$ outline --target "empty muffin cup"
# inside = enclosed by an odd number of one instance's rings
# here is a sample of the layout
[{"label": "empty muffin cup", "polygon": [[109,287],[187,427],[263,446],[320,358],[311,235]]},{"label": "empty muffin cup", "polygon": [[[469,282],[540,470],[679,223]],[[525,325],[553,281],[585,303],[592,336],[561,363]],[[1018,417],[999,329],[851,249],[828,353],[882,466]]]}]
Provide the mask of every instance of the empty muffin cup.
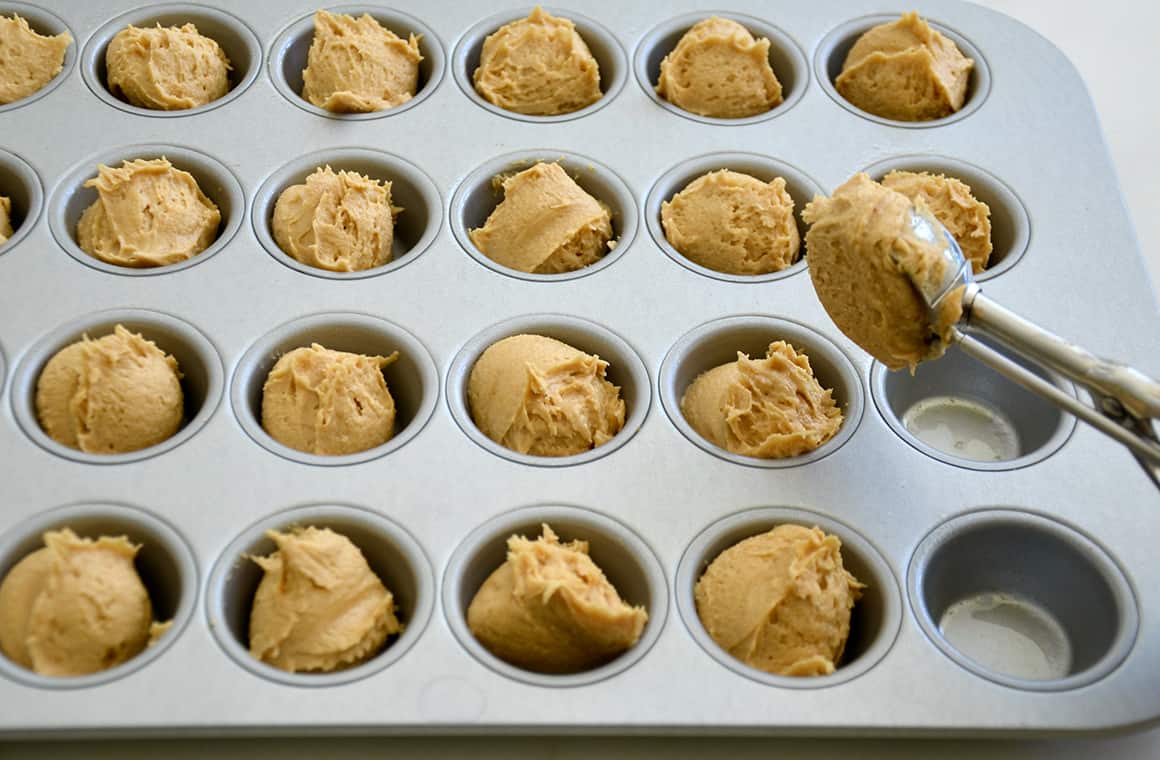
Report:
[{"label": "empty muffin cup", "polygon": [[314,12],[295,20],[277,36],[270,50],[268,62],[270,78],[276,90],[290,103],[310,113],[327,118],[351,121],[362,121],[397,115],[417,106],[433,93],[443,78],[445,61],[442,43],[433,30],[417,18],[403,12],[376,5],[342,5],[323,8],[332,13],[358,17],[369,15],[404,40],[413,34],[419,37],[419,49],[422,59],[418,66],[418,80],[415,95],[406,102],[393,108],[365,113],[335,113],[316,106],[302,96],[304,84],[303,75],[314,34]]},{"label": "empty muffin cup", "polygon": [[7,197],[11,201],[10,222],[13,232],[12,236],[0,244],[0,254],[10,251],[26,237],[36,224],[44,204],[42,184],[35,170],[19,156],[0,148],[0,196]]},{"label": "empty muffin cup", "polygon": [[1082,533],[1045,516],[1015,509],[987,509],[956,516],[937,527],[920,542],[910,562],[907,584],[911,605],[924,634],[950,659],[976,675],[1011,688],[1036,691],[1060,691],[1090,685],[1110,673],[1126,658],[1134,643],[1140,621],[1133,592],[1122,571],[1106,551]]},{"label": "empty muffin cup", "polygon": [[[820,688],[844,683],[866,672],[880,661],[892,647],[901,625],[902,611],[901,593],[891,567],[877,548],[850,526],[817,512],[794,508],[768,507],[751,509],[730,515],[711,524],[695,537],[683,555],[677,568],[675,591],[677,609],[694,640],[719,663],[738,674],[767,685],[788,688]],[[745,664],[716,643],[705,628],[697,612],[694,591],[697,582],[710,563],[724,551],[742,540],[767,532],[782,523],[818,528],[840,538],[843,567],[866,586],[851,612],[850,631],[842,657],[832,674],[808,677],[774,675]]]},{"label": "empty muffin cup", "polygon": [[[446,620],[457,640],[478,661],[498,673],[514,680],[541,687],[573,687],[593,684],[625,671],[645,656],[659,637],[664,625],[668,608],[668,589],[663,568],[648,544],[626,525],[601,513],[575,506],[543,505],[522,508],[496,516],[473,530],[456,548],[449,559],[443,578],[442,601]],[[549,525],[563,543],[579,539],[589,543],[589,555],[628,605],[645,607],[649,616],[639,640],[630,648],[610,662],[587,671],[564,674],[545,674],[518,667],[495,656],[475,638],[467,624],[467,609],[480,588],[491,574],[505,562],[507,555],[507,539],[514,534],[533,539],[541,535],[543,523]]]},{"label": "empty muffin cup", "polygon": [[[140,7],[114,17],[100,27],[86,43],[82,54],[81,71],[85,83],[96,96],[109,105],[129,113],[144,116],[168,118],[198,114],[220,107],[241,95],[256,79],[261,67],[262,55],[261,44],[255,33],[243,22],[231,13],[197,4],[175,3]],[[113,94],[108,85],[106,66],[106,52],[114,36],[131,25],[139,28],[168,27],[180,27],[188,23],[194,24],[199,34],[216,41],[230,62],[229,89],[225,95],[201,106],[178,110],[162,110],[138,107]]]},{"label": "empty muffin cup", "polygon": [[[223,550],[210,573],[206,596],[206,613],[210,629],[218,643],[237,664],[256,675],[281,684],[303,687],[321,687],[345,684],[373,675],[401,659],[420,637],[429,621],[435,602],[435,581],[429,560],[417,540],[396,522],[374,511],[355,506],[326,504],[302,506],[273,514],[248,527]],[[328,528],[348,538],[362,553],[370,567],[393,596],[397,616],[403,627],[402,632],[388,641],[384,649],[365,662],[348,668],[324,673],[286,671],[259,660],[249,651],[249,624],[254,597],[264,572],[250,557],[270,555],[276,548],[266,531],[285,531],[297,527]]]},{"label": "empty muffin cup", "polygon": [[25,19],[33,31],[43,36],[55,36],[67,31],[71,35],[72,40],[65,52],[61,71],[42,88],[28,96],[7,104],[0,104],[0,114],[28,105],[49,94],[68,77],[77,58],[78,40],[76,35],[60,17],[41,7],[21,2],[0,1],[0,16],[11,17],[15,14]]},{"label": "empty muffin cup", "polygon": [[140,545],[134,564],[149,595],[154,621],[172,621],[172,627],[144,650],[125,662],[107,670],[83,676],[55,677],[37,674],[0,655],[0,673],[25,685],[44,688],[77,688],[103,685],[131,674],[161,656],[180,635],[191,617],[198,592],[199,576],[196,561],[188,544],[166,521],[144,510],[123,505],[102,503],[83,503],[40,512],[7,530],[0,538],[0,580],[21,560],[44,546],[42,535],[48,531],[69,528],[83,538],[126,536],[130,542]]},{"label": "empty muffin cup", "polygon": [[[569,280],[587,276],[610,266],[626,252],[635,238],[638,225],[636,199],[624,180],[609,167],[588,157],[566,151],[536,150],[506,154],[493,159],[475,169],[462,181],[452,197],[450,215],[452,232],[463,249],[478,262],[492,270],[516,278],[536,282],[552,282]],[[525,170],[540,162],[558,163],[579,186],[609,209],[615,247],[597,261],[583,268],[561,274],[543,274],[523,272],[503,265],[492,259],[477,247],[468,234],[470,230],[483,227],[488,217],[503,199],[503,192],[492,185],[496,176]]]},{"label": "empty muffin cup", "polygon": [[[63,458],[86,464],[122,464],[139,461],[170,451],[196,435],[216,410],[224,389],[224,370],[217,350],[206,336],[187,322],[164,313],[141,309],[114,309],[92,313],[64,324],[37,340],[14,368],[11,392],[13,412],[20,427],[31,440],[44,449]],[[112,333],[118,324],[156,344],[158,348],[176,359],[179,366],[184,403],[183,425],[173,436],[155,445],[135,451],[113,454],[88,453],[63,445],[50,437],[39,424],[36,406],[37,382],[44,367],[56,353],[86,336],[96,339]]]},{"label": "empty muffin cup", "polygon": [[[430,177],[412,163],[392,154],[371,149],[339,148],[315,152],[299,157],[279,168],[264,181],[255,195],[252,212],[252,225],[259,242],[279,262],[302,273],[333,280],[352,280],[376,276],[393,271],[413,261],[428,248],[438,235],[442,220],[442,203],[438,189]],[[300,262],[281,249],[274,237],[271,225],[275,206],[282,192],[292,185],[302,184],[315,170],[327,166],[336,172],[345,171],[357,172],[374,180],[391,182],[391,204],[404,210],[396,216],[391,260],[381,266],[359,271],[343,272],[331,271]]]}]

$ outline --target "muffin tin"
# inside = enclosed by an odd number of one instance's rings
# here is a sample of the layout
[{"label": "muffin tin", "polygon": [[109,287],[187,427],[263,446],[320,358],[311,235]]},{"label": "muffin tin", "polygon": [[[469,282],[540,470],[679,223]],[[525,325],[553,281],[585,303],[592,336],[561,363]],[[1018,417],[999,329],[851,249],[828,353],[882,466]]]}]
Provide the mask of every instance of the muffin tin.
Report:
[{"label": "muffin tin", "polygon": [[[0,455],[5,474],[0,513],[0,575],[37,545],[39,532],[66,524],[81,532],[124,531],[147,543],[139,566],[161,612],[180,621],[160,645],[113,671],[83,679],[42,679],[0,660],[0,734],[298,733],[554,732],[983,734],[1092,731],[1135,726],[1160,718],[1160,568],[1154,560],[1160,497],[1128,453],[954,353],[914,375],[887,373],[836,330],[815,298],[804,266],[775,279],[708,276],[674,257],[656,231],[656,210],[692,167],[745,166],[790,169],[801,193],[832,190],[855,171],[940,166],[970,182],[992,207],[999,263],[983,284],[989,296],[1081,343],[1160,375],[1157,310],[1091,104],[1075,69],[1042,37],[1004,16],[955,0],[930,0],[918,8],[979,61],[966,109],[949,119],[915,126],[884,122],[846,105],[827,83],[854,35],[894,11],[862,0],[773,6],[755,1],[628,4],[586,0],[548,10],[572,17],[607,64],[604,99],[567,119],[510,118],[474,101],[466,84],[483,35],[528,9],[408,0],[358,8],[424,36],[422,90],[407,106],[366,117],[323,115],[296,95],[314,5],[273,2],[156,7],[152,13],[202,13],[247,51],[228,99],[162,119],[103,97],[98,49],[133,5],[126,0],[67,1],[29,19],[66,25],[76,38],[60,77],[35,97],[0,110],[0,186],[20,210],[15,238],[0,249],[0,344],[7,366],[0,397]],[[831,677],[799,681],[763,675],[727,658],[703,633],[691,604],[692,582],[721,547],[782,521],[817,524],[843,538],[846,563],[870,586],[856,610],[846,661]],[[641,644],[600,671],[560,679],[513,671],[473,644],[462,626],[466,599],[503,556],[504,537],[549,521],[565,538],[582,537],[629,600],[647,604],[651,618]],[[347,529],[399,597],[406,631],[380,658],[332,677],[272,673],[245,653],[246,598],[257,579],[243,553],[268,551],[261,530],[305,521]],[[607,446],[566,461],[535,460],[498,449],[475,431],[462,396],[472,360],[491,340],[528,329],[558,336],[612,361],[608,375],[624,388],[630,425]],[[120,321],[143,332],[181,360],[190,407],[178,438],[137,455],[95,459],[50,444],[37,429],[31,404],[37,372],[55,348]],[[839,391],[847,423],[825,454],[773,468],[724,455],[685,430],[673,404],[703,364],[782,338],[801,345]],[[280,450],[262,434],[254,413],[263,373],[281,351],[320,338],[333,347],[404,354],[388,371],[403,425],[396,440],[364,456],[329,461]],[[480,261],[462,235],[490,211],[489,174],[534,156],[560,158],[619,214],[620,246],[581,277],[518,277]],[[143,271],[106,267],[73,248],[72,233],[98,161],[162,152],[195,175],[224,212],[218,242],[188,264]],[[353,278],[302,271],[270,247],[267,215],[281,189],[326,161],[392,179],[400,196],[399,264]],[[774,31],[775,68],[787,86],[786,102],[766,117],[733,122],[684,117],[651,96],[656,64],[683,29],[714,11]],[[1029,681],[968,657],[939,631],[940,618],[957,603],[1002,599],[1042,617],[1070,654],[1058,677]],[[975,396],[1007,415],[1025,447],[991,467],[931,449],[900,421],[917,398]]]}]

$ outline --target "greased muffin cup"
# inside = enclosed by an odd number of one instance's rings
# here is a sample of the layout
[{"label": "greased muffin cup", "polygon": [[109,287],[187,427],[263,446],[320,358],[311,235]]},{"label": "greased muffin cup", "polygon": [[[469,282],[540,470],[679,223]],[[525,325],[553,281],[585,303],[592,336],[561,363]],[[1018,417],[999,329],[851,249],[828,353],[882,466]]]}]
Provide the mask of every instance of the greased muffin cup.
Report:
[{"label": "greased muffin cup", "polygon": [[31,95],[7,104],[0,104],[0,114],[30,105],[51,93],[70,76],[78,57],[78,46],[83,42],[83,38],[78,39],[77,34],[61,17],[41,6],[22,2],[0,1],[0,16],[10,17],[15,14],[27,20],[31,29],[42,36],[55,36],[67,31],[72,37],[72,42],[66,50],[61,71],[41,89]]},{"label": "greased muffin cup", "polygon": [[11,206],[10,213],[10,223],[13,228],[13,235],[0,245],[0,254],[6,253],[16,248],[20,243],[32,230],[39,220],[44,204],[44,194],[41,181],[35,170],[22,158],[0,148],[0,195],[9,198]]}]

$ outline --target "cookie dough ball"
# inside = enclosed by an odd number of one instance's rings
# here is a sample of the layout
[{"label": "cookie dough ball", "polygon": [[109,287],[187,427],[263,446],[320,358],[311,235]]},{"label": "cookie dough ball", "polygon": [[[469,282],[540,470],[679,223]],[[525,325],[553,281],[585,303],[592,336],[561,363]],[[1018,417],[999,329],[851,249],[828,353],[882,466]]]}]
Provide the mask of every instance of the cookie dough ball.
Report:
[{"label": "cookie dough ball", "polygon": [[0,196],[0,245],[6,242],[14,233],[11,221],[11,201],[8,197]]},{"label": "cookie dough ball", "polygon": [[317,169],[301,184],[290,186],[281,193],[275,205],[272,222],[273,235],[280,248],[295,259],[307,265],[331,271],[362,271],[383,265],[391,260],[395,214],[403,210],[392,205],[391,182],[374,180],[355,172],[341,171],[337,173],[328,166]]},{"label": "cookie dough ball", "polygon": [[49,437],[61,444],[87,453],[112,454],[136,451],[165,441],[177,432],[183,420],[184,400],[177,361],[150,341],[116,324],[113,333],[94,340],[87,337],[60,350],[46,363],[37,380],[35,403],[39,423]]},{"label": "cookie dough ball", "polygon": [[770,40],[763,38],[756,40],[749,31],[735,21],[714,16],[698,22],[684,34],[676,46],[661,62],[659,80],[656,88],[658,95],[684,110],[704,116],[719,118],[742,118],[767,112],[782,102],[782,88],[769,62]]},{"label": "cookie dough ball", "polygon": [[396,413],[395,403],[387,386],[382,370],[398,358],[398,351],[386,357],[363,355],[327,349],[317,343],[288,352],[279,359],[269,373],[263,387],[261,418],[264,430],[282,444],[302,452],[324,455],[342,455],[360,452],[383,444],[393,436]]},{"label": "cookie dough ball", "polygon": [[721,553],[710,564],[695,585],[694,594],[698,617],[713,640],[730,654],[747,665],[772,674],[790,676],[815,676],[833,673],[842,656],[849,635],[851,612],[864,587],[843,565],[840,539],[815,528],[783,523],[768,532],[742,540]]},{"label": "cookie dough ball", "polygon": [[302,72],[304,84],[302,96],[315,106],[335,113],[364,113],[390,109],[406,103],[414,96],[418,85],[418,67],[423,58],[419,50],[420,38],[412,34],[405,41],[366,13],[357,19],[352,16],[319,10],[314,15],[314,37],[308,53],[307,68]]},{"label": "cookie dough ball", "polygon": [[530,168],[505,178],[496,178],[495,182],[503,188],[504,198],[487,219],[484,226],[469,231],[470,240],[488,257],[502,265],[519,271],[540,274],[556,274],[577,270],[596,262],[616,244],[610,241],[613,235],[610,209],[585,191],[557,163],[538,163]]},{"label": "cookie dough ball", "polygon": [[961,53],[954,43],[932,28],[914,12],[908,12],[895,22],[874,27],[862,35],[848,53],[841,72],[835,81],[836,90],[852,104],[869,113],[885,118],[903,121],[926,121],[946,117],[963,107],[973,61]]},{"label": "cookie dough ball", "polygon": [[154,623],[150,597],[133,563],[140,548],[123,537],[79,538],[70,528],[44,533],[44,547],[26,556],[9,571],[0,585],[0,649],[12,662],[43,675],[61,677],[86,675],[112,668],[136,656],[168,629],[170,624]]},{"label": "cookie dough ball", "polygon": [[468,404],[472,418],[481,431],[491,439],[512,451],[537,456],[567,456],[581,453],[607,443],[625,424],[625,403],[620,397],[620,389],[604,378],[608,363],[555,339],[537,335],[515,335],[496,342],[483,352],[471,370],[468,383]]},{"label": "cookie dough ball", "polygon": [[216,238],[222,219],[219,209],[202,191],[192,175],[173,166],[165,157],[157,159],[124,161],[119,169],[100,165],[97,176],[85,182],[83,187],[96,189],[99,198],[82,213],[77,228],[77,244],[88,254],[104,262],[126,267],[145,268],[175,264],[189,259],[206,249]]},{"label": "cookie dough ball", "polygon": [[741,275],[758,275],[782,270],[794,263],[798,257],[800,238],[794,214],[794,201],[787,191],[785,180],[779,177],[767,183],[747,174],[720,169],[697,178],[661,206],[661,219],[666,239],[681,254],[695,263],[718,272]]},{"label": "cookie dough ball", "polygon": [[907,196],[913,203],[921,200],[938,221],[952,234],[966,259],[970,262],[974,273],[978,274],[986,269],[992,250],[990,211],[988,206],[975,198],[969,186],[958,179],[925,172],[892,171],[881,180],[881,185]]},{"label": "cookie dough ball", "polygon": [[130,25],[112,38],[106,52],[106,78],[110,92],[137,107],[155,110],[182,110],[202,106],[224,96],[229,90],[230,61],[216,41],[200,34],[194,24],[187,23],[182,26],[141,28]]},{"label": "cookie dough ball", "polygon": [[[948,265],[940,250],[916,237],[910,229],[910,212],[916,206],[905,196],[871,180],[865,173],[859,173],[838,188],[830,198],[818,197],[805,207],[802,218],[811,225],[806,237],[810,274],[817,296],[832,319],[843,333],[890,369],[914,368],[919,362],[941,356],[951,338],[951,330],[961,315],[961,298],[954,296],[944,299],[939,314],[931,315],[918,287],[925,285],[933,287],[944,281]],[[920,198],[917,207],[925,209]]]},{"label": "cookie dough ball", "polygon": [[649,616],[644,608],[627,605],[588,554],[587,541],[562,543],[546,523],[536,541],[515,534],[509,538],[507,560],[487,578],[468,606],[467,625],[476,639],[497,657],[524,669],[545,673],[573,673],[604,665],[637,643]]},{"label": "cookie dough ball", "polygon": [[0,16],[0,67],[0,105],[11,103],[34,94],[46,85],[62,71],[66,50],[72,42],[71,35],[66,31],[54,36],[44,36],[31,29],[27,20],[14,13],[11,17]]},{"label": "cookie dough ball", "polygon": [[267,535],[278,547],[269,557],[250,557],[264,572],[252,604],[249,631],[250,652],[255,658],[288,672],[329,672],[355,666],[376,656],[384,647],[389,637],[403,630],[396,614],[393,596],[370,567],[360,549],[346,537],[327,528],[305,527],[284,532],[268,531]]},{"label": "cookie dough ball", "polygon": [[473,75],[475,90],[487,101],[505,110],[528,115],[548,116],[575,112],[601,99],[599,65],[570,20],[552,16],[537,5],[528,17],[505,25],[487,37],[483,44],[479,65]]},{"label": "cookie dough ball", "polygon": [[753,359],[738,351],[737,361],[718,366],[699,375],[684,393],[680,403],[681,412],[693,429],[712,443],[733,453],[762,458],[792,457],[813,451],[834,436],[842,424],[843,416],[832,396],[832,390],[823,388],[813,374],[808,357],[785,342],[771,342],[765,359]]}]

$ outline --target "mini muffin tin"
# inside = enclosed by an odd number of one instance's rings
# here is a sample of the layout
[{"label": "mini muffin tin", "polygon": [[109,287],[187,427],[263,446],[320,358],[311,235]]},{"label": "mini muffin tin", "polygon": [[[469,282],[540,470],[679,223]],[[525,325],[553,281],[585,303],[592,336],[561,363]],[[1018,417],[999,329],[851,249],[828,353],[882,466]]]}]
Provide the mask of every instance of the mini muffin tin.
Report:
[{"label": "mini muffin tin", "polygon": [[[863,169],[877,177],[894,168],[941,170],[967,181],[992,208],[996,259],[982,286],[1000,302],[1082,344],[1160,375],[1157,310],[1090,101],[1075,70],[1049,42],[1009,18],[956,0],[929,0],[917,9],[977,60],[966,108],[946,120],[910,125],[873,118],[844,102],[829,83],[857,34],[904,11],[860,0],[772,5],[751,0],[631,4],[586,0],[548,10],[574,19],[601,64],[604,99],[574,115],[540,118],[505,113],[475,98],[469,82],[484,36],[530,8],[415,0],[334,9],[372,13],[401,34],[422,33],[420,92],[405,106],[371,115],[328,115],[298,96],[315,5],[272,1],[136,7],[127,0],[60,1],[50,11],[0,0],[0,13],[20,12],[46,33],[68,28],[75,38],[60,76],[34,97],[0,108],[0,192],[13,198],[16,235],[0,248],[0,575],[39,544],[42,531],[67,525],[84,534],[123,533],[144,544],[138,565],[160,616],[177,621],[158,645],[118,668],[82,679],[43,679],[0,658],[0,734],[595,732],[973,735],[1094,731],[1136,726],[1160,718],[1160,566],[1155,563],[1157,492],[1128,453],[956,352],[911,374],[886,372],[837,331],[816,300],[804,264],[775,277],[736,278],[698,269],[665,244],[658,206],[700,172],[727,167],[785,176],[797,207]],[[691,590],[704,565],[729,544],[789,520],[838,534],[847,566],[869,587],[855,609],[846,657],[833,676],[797,680],[757,673],[725,655],[699,627]],[[535,535],[546,521],[566,540],[581,537],[625,597],[651,614],[640,644],[601,669],[565,677],[526,673],[490,657],[466,632],[465,609],[478,585],[502,560],[511,531]],[[245,621],[259,572],[246,556],[271,550],[263,531],[308,523],[348,533],[396,595],[405,632],[368,664],[330,675],[284,674],[248,657]],[[535,331],[602,355],[626,402],[626,428],[603,448],[558,460],[519,456],[479,434],[465,405],[471,363],[495,339]],[[35,378],[56,349],[121,322],[177,356],[185,376],[186,424],[175,438],[139,453],[99,458],[54,445],[35,423]],[[781,338],[804,350],[846,415],[840,433],[815,454],[775,463],[734,456],[699,438],[679,417],[679,398],[698,372]],[[352,457],[322,458],[283,448],[260,429],[260,385],[278,355],[309,343],[401,357],[385,371],[400,414],[396,438]],[[75,220],[96,194],[83,186],[100,162],[163,155],[195,176],[224,216],[217,242],[187,263],[144,271],[102,265],[75,246]],[[611,210],[620,244],[597,265],[567,276],[523,276],[487,261],[465,237],[498,203],[491,176],[556,157]],[[276,249],[268,224],[278,193],[324,164],[392,181],[398,217],[394,263],[350,276],[301,267]],[[769,114],[733,121],[697,118],[656,100],[651,88],[661,60],[687,27],[715,11],[767,36],[786,100]],[[230,95],[199,110],[165,113],[136,110],[106,91],[101,51],[120,25],[188,20],[219,39],[235,64]],[[1048,618],[1070,657],[1059,677],[1034,681],[966,656],[938,627],[948,609],[999,599]],[[1018,456],[983,464],[918,441],[902,421],[913,403],[948,396],[975,399],[1000,412],[1018,432]],[[990,648],[1000,656],[1037,641],[1035,632],[1008,625]]]}]

